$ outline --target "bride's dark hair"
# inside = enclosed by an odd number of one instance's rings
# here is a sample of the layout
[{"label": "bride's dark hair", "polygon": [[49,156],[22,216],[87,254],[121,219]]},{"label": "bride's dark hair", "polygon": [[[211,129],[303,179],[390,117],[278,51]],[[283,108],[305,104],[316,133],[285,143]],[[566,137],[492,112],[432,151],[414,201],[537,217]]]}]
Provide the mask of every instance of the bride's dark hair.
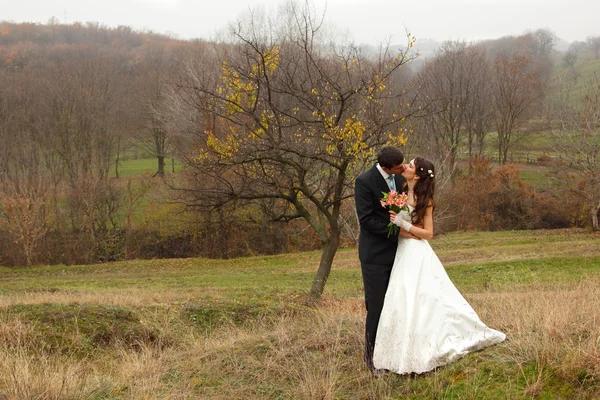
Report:
[{"label": "bride's dark hair", "polygon": [[416,174],[419,178],[414,187],[414,197],[416,201],[416,205],[411,214],[411,217],[414,224],[420,224],[423,222],[427,207],[430,206],[436,207],[433,199],[435,192],[435,169],[433,163],[430,161],[421,157],[416,157],[414,160]]}]

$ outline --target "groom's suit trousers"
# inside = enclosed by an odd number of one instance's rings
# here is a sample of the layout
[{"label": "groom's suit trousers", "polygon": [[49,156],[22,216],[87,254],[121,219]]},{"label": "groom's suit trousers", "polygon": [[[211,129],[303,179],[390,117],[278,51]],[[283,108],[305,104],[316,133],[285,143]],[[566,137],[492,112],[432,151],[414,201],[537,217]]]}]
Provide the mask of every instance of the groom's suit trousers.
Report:
[{"label": "groom's suit trousers", "polygon": [[383,265],[378,265],[361,263],[361,267],[365,293],[365,303],[367,312],[365,332],[365,360],[370,367],[372,367],[372,361],[378,325],[380,316],[383,306],[385,296],[389,282],[391,271],[393,264]]}]

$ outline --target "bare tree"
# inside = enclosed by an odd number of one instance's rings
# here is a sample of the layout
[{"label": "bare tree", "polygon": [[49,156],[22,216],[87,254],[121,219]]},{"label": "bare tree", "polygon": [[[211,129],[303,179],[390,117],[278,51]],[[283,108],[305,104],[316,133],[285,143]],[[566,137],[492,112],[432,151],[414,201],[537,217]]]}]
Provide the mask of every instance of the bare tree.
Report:
[{"label": "bare tree", "polygon": [[16,243],[21,245],[27,265],[31,265],[34,261],[36,248],[46,233],[47,228],[48,185],[42,175],[28,177],[20,174],[12,176],[0,175],[0,221],[5,229],[13,235]]},{"label": "bare tree", "polygon": [[557,151],[567,161],[566,165],[578,179],[564,179],[563,181],[571,191],[585,199],[588,205],[593,229],[600,230],[599,220],[600,216],[600,77],[595,75],[588,84],[586,94],[575,101],[569,95],[573,82],[565,81],[557,99],[548,112],[548,117],[553,127],[554,144]]},{"label": "bare tree", "polygon": [[579,75],[575,69],[575,65],[577,61],[578,55],[577,51],[573,48],[571,46],[563,56],[562,61],[562,67],[564,68],[568,68],[572,74],[573,80],[578,80],[576,79],[580,76]]},{"label": "bare tree", "polygon": [[172,68],[174,54],[165,48],[160,48],[148,54],[141,67],[142,73],[139,79],[140,95],[142,100],[140,104],[141,108],[140,112],[141,120],[136,134],[137,144],[157,159],[157,170],[156,175],[165,176],[165,158],[172,154],[171,141],[171,135],[169,129],[167,112],[165,103],[171,86],[168,85],[169,73]]},{"label": "bare tree", "polygon": [[586,43],[589,50],[590,51],[594,53],[595,59],[600,59],[600,36],[590,36],[586,38]]},{"label": "bare tree", "polygon": [[65,56],[58,52],[58,62],[46,70],[44,100],[47,123],[45,130],[53,139],[45,141],[51,145],[58,156],[54,168],[61,168],[69,188],[69,210],[73,230],[86,229],[95,243],[97,229],[106,230],[115,212],[116,203],[114,183],[108,179],[116,149],[117,139],[120,133],[118,129],[120,102],[123,96],[118,93],[126,89],[119,79],[123,75],[119,65],[110,53],[92,49],[78,49]]},{"label": "bare tree", "polygon": [[518,130],[533,114],[541,103],[544,90],[542,79],[540,75],[533,66],[532,59],[529,55],[516,53],[509,57],[501,54],[497,56],[494,62],[493,89],[493,95],[492,106],[494,110],[495,125],[498,137],[497,147],[499,163],[503,164],[507,162],[509,150],[513,144],[524,137],[525,133]]},{"label": "bare tree", "polygon": [[[39,241],[32,232],[48,231],[46,244],[57,244],[44,250],[45,260],[85,261],[81,254],[96,255],[102,240],[121,227],[131,228],[133,210],[138,202],[138,180],[129,186],[112,176],[120,145],[130,138],[134,126],[139,126],[140,106],[149,96],[135,90],[135,79],[140,76],[147,54],[154,55],[166,47],[165,58],[172,64],[170,49],[189,45],[150,33],[138,33],[127,27],[109,28],[94,23],[63,25],[52,19],[46,25],[1,23],[0,48],[0,173],[4,188],[0,207],[1,239],[19,240],[14,253],[21,253],[22,241],[32,250]],[[22,232],[17,235],[19,217],[39,225],[22,225]],[[36,250],[28,251],[30,262],[35,262]],[[12,260],[26,259],[20,255]]]},{"label": "bare tree", "polygon": [[183,73],[176,88],[180,98],[193,112],[181,118],[190,121],[196,120],[199,130],[195,147],[198,151],[187,166],[196,185],[190,188],[191,206],[218,206],[232,202],[242,206],[249,203],[257,204],[275,220],[289,221],[301,218],[307,221],[322,243],[322,257],[310,291],[309,301],[314,302],[321,296],[340,242],[340,212],[343,201],[353,196],[351,190],[354,178],[372,157],[374,148],[385,143],[404,144],[402,121],[406,118],[407,101],[388,88],[390,76],[408,61],[407,50],[391,56],[389,49],[383,47],[378,60],[368,61],[355,46],[345,46],[330,42],[323,35],[322,19],[318,18],[307,3],[301,6],[293,3],[271,25],[257,13],[232,27],[234,41],[205,51],[204,61],[217,60],[221,67],[221,76],[210,75],[211,67],[192,57],[183,66]]},{"label": "bare tree", "polygon": [[448,156],[444,158],[450,175],[454,176],[460,149],[467,143],[469,160],[472,159],[474,147],[479,154],[483,151],[483,142],[492,120],[490,103],[491,89],[491,72],[486,50],[483,46],[469,45],[463,42],[448,42],[443,45],[434,59],[426,63],[419,75],[418,81],[422,89],[420,108],[427,110],[428,114],[419,125],[422,133],[431,133],[430,139],[435,140],[437,146],[447,152]]},{"label": "bare tree", "polygon": [[[10,77],[0,89],[0,139],[2,143],[0,154],[0,226],[12,235],[13,239],[21,247],[27,265],[31,265],[35,260],[36,250],[47,229],[47,209],[49,205],[47,173],[44,168],[44,159],[48,154],[48,149],[43,146],[41,126],[37,113],[38,109],[36,105],[38,89],[28,72],[11,73]],[[0,83],[2,80],[2,73],[0,73]]]},{"label": "bare tree", "polygon": [[422,101],[430,100],[431,115],[427,120],[429,131],[437,133],[439,142],[449,154],[448,163],[448,168],[450,175],[454,175],[458,156],[459,147],[465,135],[464,126],[472,89],[471,84],[470,67],[467,62],[467,46],[465,42],[445,42],[434,59],[424,65],[419,74],[419,84],[422,88],[423,97]]},{"label": "bare tree", "polygon": [[10,79],[4,71],[0,68],[0,141],[3,145],[0,148],[0,174],[8,171],[10,163],[10,157],[9,148],[6,144],[10,142],[10,131],[12,111],[10,96],[8,91]]},{"label": "bare tree", "polygon": [[492,67],[487,57],[486,51],[483,46],[473,45],[467,49],[466,55],[468,68],[467,73],[470,77],[470,91],[469,100],[466,106],[464,126],[467,133],[467,141],[469,164],[471,168],[474,152],[479,158],[483,156],[485,138],[490,129],[493,124],[493,108],[490,101],[493,87],[492,82]]},{"label": "bare tree", "polygon": [[550,58],[555,51],[556,46],[560,38],[551,30],[542,28],[543,29],[538,29],[532,33],[535,39],[533,49],[533,53],[534,57],[539,57]]},{"label": "bare tree", "polygon": [[574,41],[570,43],[569,48],[571,50],[578,54],[584,53],[587,49],[588,45],[585,41]]}]

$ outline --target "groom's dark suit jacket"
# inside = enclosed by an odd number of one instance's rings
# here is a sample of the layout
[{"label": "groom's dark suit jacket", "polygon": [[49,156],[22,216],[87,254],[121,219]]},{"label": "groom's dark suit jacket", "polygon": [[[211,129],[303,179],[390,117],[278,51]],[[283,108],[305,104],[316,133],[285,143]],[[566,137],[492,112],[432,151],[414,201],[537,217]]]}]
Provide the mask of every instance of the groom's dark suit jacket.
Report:
[{"label": "groom's dark suit jacket", "polygon": [[[383,192],[390,192],[387,183],[376,166],[376,165],[359,176],[355,182],[355,201],[358,218],[360,223],[359,252],[365,295],[365,303],[367,311],[365,330],[365,361],[370,369],[373,369],[373,354],[379,320],[394,261],[398,243],[398,234],[388,236],[389,213],[387,209],[381,206],[380,201],[383,196]],[[404,182],[403,176],[395,175],[396,190],[400,190]]]},{"label": "groom's dark suit jacket", "polygon": [[[381,265],[393,265],[398,242],[398,235],[392,235],[388,238],[388,232],[389,214],[387,208],[381,207],[380,200],[383,196],[383,192],[391,191],[376,165],[357,177],[355,184],[355,199],[356,209],[360,225],[359,248],[359,258],[362,264]],[[397,174],[395,178],[396,189],[400,192],[405,181],[402,176]]]}]

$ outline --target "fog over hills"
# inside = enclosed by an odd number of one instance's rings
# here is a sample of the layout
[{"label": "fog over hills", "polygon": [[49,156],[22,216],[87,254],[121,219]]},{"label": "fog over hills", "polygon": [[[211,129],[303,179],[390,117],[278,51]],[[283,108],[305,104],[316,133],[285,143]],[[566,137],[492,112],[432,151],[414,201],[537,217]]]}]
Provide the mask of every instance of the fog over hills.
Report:
[{"label": "fog over hills", "polygon": [[[428,58],[435,56],[437,50],[444,42],[433,39],[426,38],[422,39],[417,39],[412,51],[419,55],[411,64],[413,69],[416,71],[426,62]],[[371,44],[363,44],[360,45],[361,52],[366,55],[376,58],[379,53],[380,49],[379,47]],[[555,50],[558,52],[563,52],[567,51],[572,42],[559,38],[555,46]],[[393,53],[403,50],[407,47],[405,44],[396,43],[389,46],[390,51]]]}]

